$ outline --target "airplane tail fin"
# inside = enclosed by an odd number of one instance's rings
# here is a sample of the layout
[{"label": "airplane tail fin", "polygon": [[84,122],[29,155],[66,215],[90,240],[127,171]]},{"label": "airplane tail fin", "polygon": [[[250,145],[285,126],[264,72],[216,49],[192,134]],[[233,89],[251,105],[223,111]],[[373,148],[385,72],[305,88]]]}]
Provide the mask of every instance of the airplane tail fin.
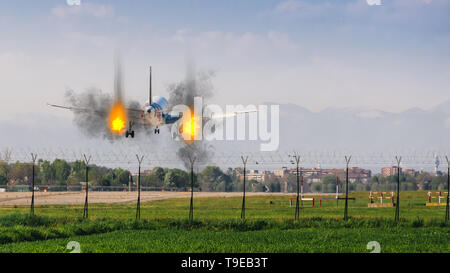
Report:
[{"label": "airplane tail fin", "polygon": [[149,106],[153,105],[152,104],[152,68],[150,65],[149,80]]}]

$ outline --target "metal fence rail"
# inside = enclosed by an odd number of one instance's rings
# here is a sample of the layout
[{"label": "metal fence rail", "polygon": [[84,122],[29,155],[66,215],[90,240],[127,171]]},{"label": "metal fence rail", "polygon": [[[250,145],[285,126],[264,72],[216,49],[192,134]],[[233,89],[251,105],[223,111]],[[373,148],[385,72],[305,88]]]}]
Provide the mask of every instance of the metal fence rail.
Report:
[{"label": "metal fence rail", "polygon": [[[44,192],[81,192],[85,191],[85,187],[80,185],[80,186],[49,185],[48,185],[39,185],[35,187],[35,191]],[[89,192],[104,192],[113,191],[118,192],[133,191],[131,192],[137,191],[137,185],[132,185],[131,187],[125,186],[89,186]],[[163,192],[161,191],[170,192],[186,192],[191,191],[189,187],[176,188],[164,187],[149,187],[141,186],[141,191],[152,191]],[[31,185],[25,185],[7,185],[0,186],[0,192],[31,192]],[[196,187],[193,191],[199,191]]]},{"label": "metal fence rail", "polygon": [[[83,159],[83,154],[92,155],[92,164],[110,167],[119,167],[131,170],[137,170],[136,154],[143,155],[145,159],[142,163],[143,168],[149,168],[157,166],[184,168],[184,162],[177,156],[176,152],[156,152],[143,146],[131,148],[123,145],[118,145],[110,150],[88,148],[84,149],[66,148],[62,147],[58,148],[28,148],[22,147],[9,149],[11,153],[8,162],[30,162],[30,153],[38,154],[38,159],[52,161],[56,159],[63,159],[70,162]],[[357,153],[350,151],[304,150],[296,150],[301,158],[300,164],[305,167],[314,166],[320,163],[324,167],[332,167],[341,168],[345,167],[345,156],[352,154],[352,166],[370,166],[378,168],[382,166],[391,166],[396,165],[395,156],[401,156],[403,167],[433,170],[436,164],[436,158],[443,162],[446,155],[450,155],[450,149],[443,151],[415,151],[409,150],[394,152],[373,152]],[[231,167],[238,167],[242,165],[241,158],[242,154],[248,156],[248,166],[270,169],[274,169],[291,165],[289,154],[293,155],[293,151],[260,152],[256,151],[251,152],[239,151],[217,151],[212,149],[207,158],[199,158],[196,162],[196,166],[202,166],[213,165]]]}]

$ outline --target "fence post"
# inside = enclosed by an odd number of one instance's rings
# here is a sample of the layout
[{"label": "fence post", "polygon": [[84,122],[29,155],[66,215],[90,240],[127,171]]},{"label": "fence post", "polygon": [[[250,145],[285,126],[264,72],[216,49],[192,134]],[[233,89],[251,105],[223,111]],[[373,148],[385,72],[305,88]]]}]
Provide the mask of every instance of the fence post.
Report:
[{"label": "fence post", "polygon": [[32,161],[32,195],[31,202],[30,213],[33,217],[34,213],[34,201],[35,193],[34,195],[35,179],[35,163],[38,155],[31,153]]},{"label": "fence post", "polygon": [[189,217],[189,221],[193,221],[193,200],[194,182],[194,173],[193,168],[194,170],[194,164],[197,158],[189,156],[190,165],[190,169],[191,187],[191,191],[190,206]]},{"label": "fence post", "polygon": [[344,219],[345,221],[348,220],[348,190],[349,176],[348,178],[349,170],[349,163],[351,159],[351,154],[349,157],[345,156],[346,164],[346,189],[345,202]]},{"label": "fence post", "polygon": [[400,176],[401,172],[400,171],[401,157],[396,156],[395,158],[397,163],[397,195],[396,202],[395,207],[396,205],[395,216],[395,222],[398,222],[399,220],[399,203],[400,197],[399,199],[400,191]]},{"label": "fence post", "polygon": [[83,212],[83,218],[88,218],[88,194],[89,190],[88,177],[89,167],[89,163],[91,159],[91,156],[87,157],[86,155],[83,155],[86,169],[85,169],[86,187],[85,202]]},{"label": "fence post", "polygon": [[241,212],[241,219],[245,219],[245,204],[246,184],[246,166],[248,158],[248,156],[247,155],[244,159],[244,156],[241,156],[241,159],[244,167],[243,174],[244,172],[243,187],[243,198]]},{"label": "fence post", "polygon": [[137,184],[138,190],[137,206],[136,211],[136,220],[140,220],[140,190],[141,186],[140,182],[141,170],[141,165],[144,158],[144,156],[138,157],[140,156],[136,155],[139,164],[138,171],[138,186]]},{"label": "fence post", "polygon": [[450,211],[449,205],[450,187],[450,161],[448,157],[446,155],[446,160],[448,165],[447,176],[447,193],[446,208],[446,212],[445,221],[448,222],[450,217],[449,213]]}]

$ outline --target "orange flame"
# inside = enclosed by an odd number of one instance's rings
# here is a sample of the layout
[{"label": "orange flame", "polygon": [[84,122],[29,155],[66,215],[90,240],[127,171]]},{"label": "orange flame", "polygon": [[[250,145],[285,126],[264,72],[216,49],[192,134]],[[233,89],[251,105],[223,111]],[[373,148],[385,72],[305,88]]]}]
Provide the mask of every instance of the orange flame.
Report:
[{"label": "orange flame", "polygon": [[193,109],[190,109],[189,111],[183,114],[182,128],[181,132],[183,137],[185,141],[189,143],[195,140],[195,136],[197,135],[199,130],[198,119],[195,115]]},{"label": "orange flame", "polygon": [[110,130],[113,134],[122,135],[126,128],[127,120],[128,120],[126,110],[123,104],[120,100],[119,100],[115,102],[111,108],[109,116],[109,122],[108,122]]}]

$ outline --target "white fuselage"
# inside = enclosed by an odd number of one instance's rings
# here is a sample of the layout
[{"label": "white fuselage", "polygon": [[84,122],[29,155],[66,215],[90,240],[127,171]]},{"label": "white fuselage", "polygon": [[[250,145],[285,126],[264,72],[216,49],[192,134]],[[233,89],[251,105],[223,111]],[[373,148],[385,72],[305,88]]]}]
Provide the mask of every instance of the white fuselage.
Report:
[{"label": "white fuselage", "polygon": [[143,108],[143,114],[142,116],[144,125],[147,125],[156,127],[164,125],[166,123],[164,118],[163,117],[163,112],[161,111],[164,111],[168,109],[168,104],[167,100],[163,97],[158,96],[154,96],[152,99],[153,102],[152,102],[151,106],[148,101]]},{"label": "white fuselage", "polygon": [[144,125],[146,125],[156,127],[161,126],[165,124],[165,122],[162,116],[162,112],[158,111],[151,111],[150,113],[146,111],[144,111],[143,117],[143,121]]}]

